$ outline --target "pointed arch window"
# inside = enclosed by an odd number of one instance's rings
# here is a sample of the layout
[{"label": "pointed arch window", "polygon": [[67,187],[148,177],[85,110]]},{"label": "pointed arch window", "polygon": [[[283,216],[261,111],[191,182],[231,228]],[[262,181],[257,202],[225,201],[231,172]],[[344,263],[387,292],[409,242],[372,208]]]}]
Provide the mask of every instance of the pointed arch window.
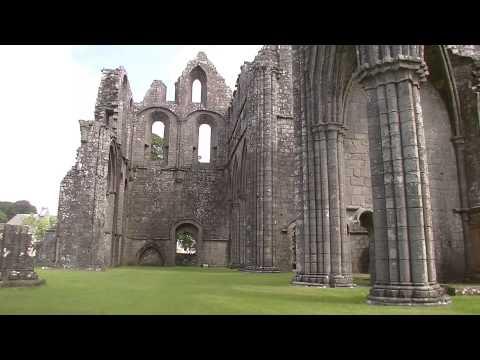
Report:
[{"label": "pointed arch window", "polygon": [[201,163],[210,163],[211,147],[211,126],[207,124],[202,124],[199,126],[198,147],[198,161]]},{"label": "pointed arch window", "polygon": [[152,123],[151,153],[151,160],[164,160],[165,158],[164,149],[165,151],[165,124],[161,121],[156,121]]},{"label": "pointed arch window", "polygon": [[196,66],[190,73],[190,86],[191,84],[190,92],[190,96],[189,101],[192,103],[200,103],[206,106],[207,102],[207,77],[205,72],[200,66]]},{"label": "pointed arch window", "polygon": [[201,80],[195,79],[192,85],[192,100],[191,98],[192,103],[201,103],[202,101],[202,85],[200,81]]}]

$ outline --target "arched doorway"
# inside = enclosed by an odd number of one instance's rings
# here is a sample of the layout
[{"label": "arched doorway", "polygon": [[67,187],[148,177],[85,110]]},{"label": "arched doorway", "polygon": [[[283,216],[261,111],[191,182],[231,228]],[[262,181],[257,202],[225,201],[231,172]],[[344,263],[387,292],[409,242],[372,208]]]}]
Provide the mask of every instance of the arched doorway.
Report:
[{"label": "arched doorway", "polygon": [[192,220],[180,220],[172,227],[171,240],[174,244],[175,257],[175,266],[195,266],[201,264],[202,236],[201,226],[196,222]]},{"label": "arched doorway", "polygon": [[147,243],[137,254],[137,264],[144,266],[164,266],[165,262],[160,249],[156,244],[151,243]]}]

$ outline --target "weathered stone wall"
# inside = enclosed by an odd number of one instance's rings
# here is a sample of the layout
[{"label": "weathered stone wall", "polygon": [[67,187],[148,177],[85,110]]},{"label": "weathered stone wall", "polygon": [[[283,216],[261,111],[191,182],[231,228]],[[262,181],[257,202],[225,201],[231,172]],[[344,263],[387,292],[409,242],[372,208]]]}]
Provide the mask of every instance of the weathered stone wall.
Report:
[{"label": "weathered stone wall", "polygon": [[352,273],[369,273],[369,254],[368,256],[369,243],[367,230],[352,220],[359,208],[371,209],[372,207],[368,133],[367,110],[367,100],[365,92],[356,81],[352,81],[351,87],[347,96],[347,102],[345,114],[345,120],[346,129],[344,139],[344,168],[345,201],[348,223],[348,234],[350,238],[351,249],[352,269]]},{"label": "weathered stone wall", "polygon": [[207,263],[213,265],[226,265],[226,243],[228,239],[228,233],[226,219],[225,183],[223,173],[213,169],[137,169],[134,181],[131,182],[129,210],[128,239],[124,254],[124,261],[128,264],[134,264],[137,260],[138,253],[147,243],[154,241],[160,249],[166,265],[175,265],[176,240],[171,233],[175,224],[184,220],[194,220],[201,225],[203,232],[203,248],[198,249],[199,263]]},{"label": "weathered stone wall", "polygon": [[292,254],[290,241],[287,235],[287,227],[295,219],[293,198],[294,194],[294,175],[292,168],[294,157],[294,148],[291,83],[291,54],[289,46],[276,46],[271,45],[263,47],[252,63],[245,63],[237,80],[237,85],[231,105],[228,111],[228,154],[230,217],[230,265],[247,270],[262,271],[292,271]]},{"label": "weathered stone wall", "polygon": [[56,252],[57,246],[56,229],[50,229],[46,231],[44,238],[36,244],[35,249],[35,266],[54,266],[56,262]]},{"label": "weathered stone wall", "polygon": [[[227,265],[228,221],[226,214],[226,187],[224,170],[225,160],[225,125],[224,116],[231,92],[204,53],[199,53],[196,59],[189,62],[176,84],[176,102],[167,102],[165,95],[166,89],[161,81],[154,81],[142,104],[137,107],[137,115],[133,121],[132,164],[128,194],[128,232],[123,250],[123,264],[136,264],[147,247],[159,253],[158,257],[164,265],[174,265],[176,249],[175,227],[189,221],[194,222],[199,227],[198,232],[203,238],[197,242],[198,264]],[[156,120],[164,123],[164,160],[151,160],[151,143],[152,125]],[[202,163],[198,162],[199,128],[200,124],[209,124],[211,129],[210,163]],[[198,77],[204,86],[202,93],[207,98],[201,103],[191,103],[191,84]]]},{"label": "weathered stone wall", "polygon": [[63,180],[61,184],[58,213],[57,242],[56,262],[58,266],[90,268],[103,267],[118,263],[118,253],[120,249],[124,225],[123,208],[123,196],[125,179],[128,175],[127,164],[129,157],[130,126],[133,108],[127,76],[123,68],[112,70],[103,70],[103,76],[99,89],[95,111],[95,121],[80,121],[81,135],[81,145],[77,153],[76,163]]},{"label": "weathered stone wall", "polygon": [[440,95],[431,82],[427,81],[421,86],[421,97],[424,122],[430,184],[430,190],[432,205],[432,212],[433,234],[437,272],[439,279],[461,279],[465,271],[464,243],[461,217],[452,210],[461,207],[459,194],[457,162],[453,145],[451,141],[452,135],[451,123],[446,105]]}]

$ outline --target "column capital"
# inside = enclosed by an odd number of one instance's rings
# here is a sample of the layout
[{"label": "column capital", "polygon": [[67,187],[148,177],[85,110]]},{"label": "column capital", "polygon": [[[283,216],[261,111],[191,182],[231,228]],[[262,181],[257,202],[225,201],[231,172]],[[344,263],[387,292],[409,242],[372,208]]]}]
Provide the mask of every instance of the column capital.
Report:
[{"label": "column capital", "polygon": [[367,88],[374,88],[380,85],[391,83],[395,83],[409,80],[419,87],[419,83],[425,81],[428,74],[428,69],[423,57],[423,45],[363,45],[358,47],[359,66],[355,76],[359,82],[363,84]]},{"label": "column capital", "polygon": [[327,123],[321,123],[313,124],[311,127],[312,131],[314,134],[319,133],[333,132],[334,131],[339,132],[337,133],[342,134],[344,133],[346,129],[344,125],[345,124],[334,122],[329,122]]},{"label": "column capital", "polygon": [[480,60],[476,60],[473,65],[472,76],[473,74],[472,89],[475,92],[480,92]]}]

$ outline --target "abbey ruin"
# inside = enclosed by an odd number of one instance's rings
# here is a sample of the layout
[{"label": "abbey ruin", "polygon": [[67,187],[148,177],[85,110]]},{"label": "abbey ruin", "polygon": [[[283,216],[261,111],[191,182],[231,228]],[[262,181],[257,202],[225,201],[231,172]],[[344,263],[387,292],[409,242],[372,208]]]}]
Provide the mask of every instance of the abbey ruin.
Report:
[{"label": "abbey ruin", "polygon": [[[305,46],[265,45],[252,62],[243,65],[233,94],[204,52],[189,62],[175,85],[175,101],[166,101],[166,85],[155,79],[141,103],[134,102],[125,68],[103,70],[93,120],[80,120],[81,142],[76,162],[61,183],[56,239],[49,258],[60,267],[98,269],[123,265],[148,264],[170,266],[176,264],[178,233],[187,232],[196,240],[196,265],[229,266],[244,271],[266,272],[293,271],[292,284],[329,287],[352,287],[354,273],[371,273],[370,304],[435,304],[448,302],[439,282],[480,277],[480,46],[363,45],[359,46],[331,45]],[[199,157],[201,127],[209,133],[209,157]],[[192,86],[200,82],[201,98],[192,100]],[[162,132],[159,137],[153,130],[160,123]]]}]

